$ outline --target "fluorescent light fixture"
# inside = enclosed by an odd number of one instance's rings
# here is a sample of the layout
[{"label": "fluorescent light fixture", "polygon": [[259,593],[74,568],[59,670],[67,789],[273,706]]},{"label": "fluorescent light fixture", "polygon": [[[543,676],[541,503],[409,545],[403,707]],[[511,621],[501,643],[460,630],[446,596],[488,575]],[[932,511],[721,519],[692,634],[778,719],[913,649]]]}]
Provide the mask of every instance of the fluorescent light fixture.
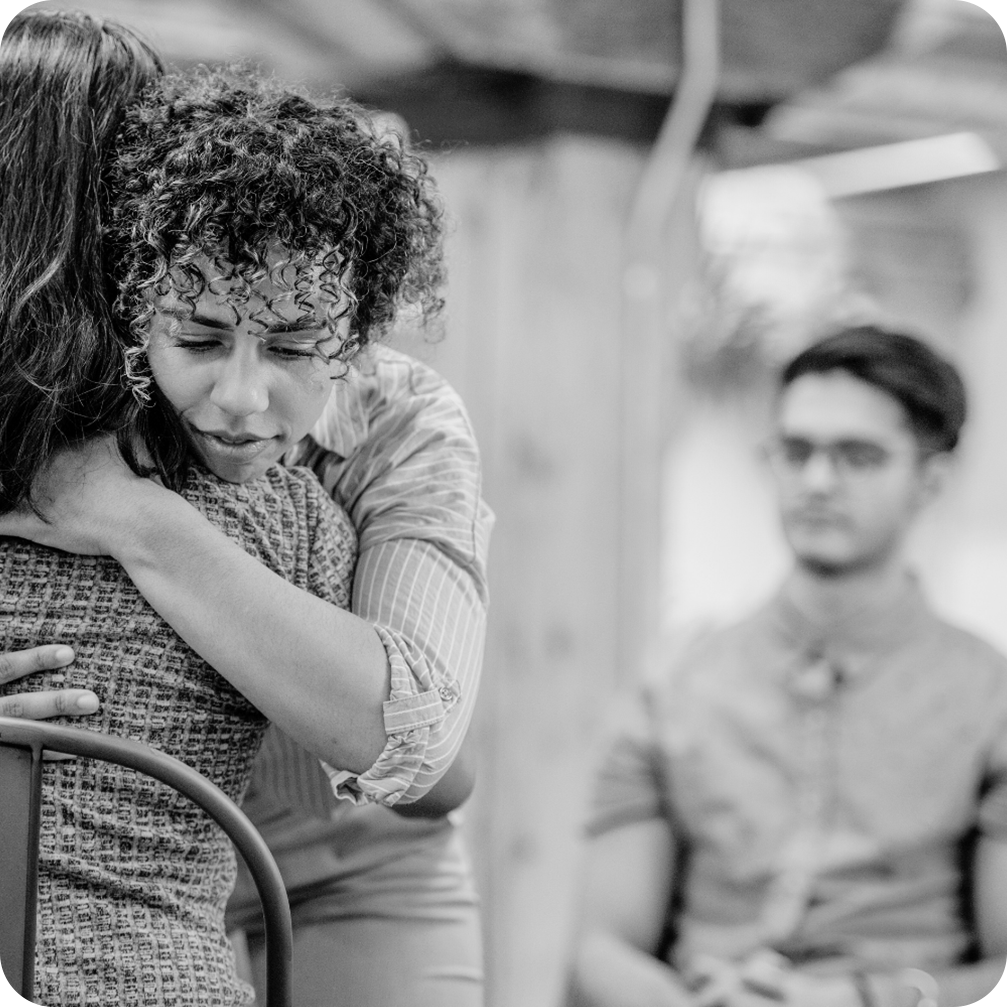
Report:
[{"label": "fluorescent light fixture", "polygon": [[935,182],[995,171],[1003,167],[999,157],[982,137],[972,132],[961,132],[928,138],[853,150],[799,160],[791,163],[816,177],[831,199]]}]

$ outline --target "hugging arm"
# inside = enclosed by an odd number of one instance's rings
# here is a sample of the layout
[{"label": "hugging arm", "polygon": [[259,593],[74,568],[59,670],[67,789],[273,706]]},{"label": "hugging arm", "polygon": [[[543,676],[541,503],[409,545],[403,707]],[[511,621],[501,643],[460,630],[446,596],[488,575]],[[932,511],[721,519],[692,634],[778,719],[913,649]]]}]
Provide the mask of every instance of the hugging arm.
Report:
[{"label": "hugging arm", "polygon": [[367,770],[384,749],[383,703],[387,697],[388,676],[385,652],[374,628],[360,619],[296,587],[268,569],[212,525],[182,497],[130,472],[109,439],[100,439],[55,457],[37,494],[46,522],[25,511],[0,518],[0,531],[71,552],[110,555],[120,563],[145,598],[176,632],[271,720],[321,758],[356,772]]},{"label": "hugging arm", "polygon": [[[147,600],[191,646],[285,732],[330,765],[360,776],[367,797],[389,803],[419,799],[445,775],[460,747],[471,713],[481,663],[485,616],[484,557],[490,518],[479,500],[478,455],[460,404],[444,383],[425,371],[434,387],[424,397],[408,362],[395,362],[393,382],[379,395],[366,380],[346,397],[353,415],[332,420],[350,423],[359,435],[347,459],[329,468],[326,487],[347,509],[360,534],[361,554],[354,585],[353,613],[343,611],[281,579],[247,554],[180,497],[131,474],[108,442],[99,441],[56,460],[41,491],[48,525],[27,514],[0,518],[0,530],[70,551],[111,555],[119,561]],[[431,810],[445,810],[468,794],[463,772],[430,796]],[[393,736],[407,739],[408,759],[388,743]],[[428,507],[410,508],[409,501],[424,494]]]},{"label": "hugging arm", "polygon": [[404,720],[422,734],[422,757],[413,780],[395,807],[407,814],[437,815],[454,808],[468,796],[474,778],[468,751],[460,753],[476,702],[482,664],[487,612],[486,555],[493,516],[482,501],[479,452],[463,404],[450,386],[427,366],[384,347],[375,347],[350,386],[334,396],[299,461],[311,466],[334,499],[346,508],[360,536],[360,554],[354,581],[353,611],[377,627],[391,667],[392,692],[419,693]]}]

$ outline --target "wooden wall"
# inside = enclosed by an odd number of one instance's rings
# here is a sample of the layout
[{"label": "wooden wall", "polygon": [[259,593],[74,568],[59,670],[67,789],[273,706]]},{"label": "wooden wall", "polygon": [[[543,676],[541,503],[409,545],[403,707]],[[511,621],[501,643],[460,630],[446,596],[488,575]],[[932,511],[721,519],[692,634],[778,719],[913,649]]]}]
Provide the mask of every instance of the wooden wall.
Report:
[{"label": "wooden wall", "polygon": [[480,762],[478,789],[466,812],[469,840],[485,905],[491,1007],[554,1007],[561,999],[566,949],[574,913],[579,830],[585,809],[596,735],[616,676],[620,413],[620,278],[623,232],[629,202],[643,162],[643,150],[611,141],[560,136],[525,146],[457,151],[437,159],[435,171],[456,224],[449,244],[449,317],[447,339],[435,346],[411,344],[409,350],[431,361],[465,396],[485,458],[485,495],[498,516],[491,554],[491,608],[484,681],[475,728]]}]

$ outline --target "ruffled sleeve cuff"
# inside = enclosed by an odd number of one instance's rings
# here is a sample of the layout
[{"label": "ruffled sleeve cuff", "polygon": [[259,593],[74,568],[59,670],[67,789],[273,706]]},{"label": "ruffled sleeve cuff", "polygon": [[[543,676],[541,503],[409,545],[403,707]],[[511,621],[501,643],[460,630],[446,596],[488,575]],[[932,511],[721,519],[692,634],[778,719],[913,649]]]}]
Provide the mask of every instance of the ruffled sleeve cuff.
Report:
[{"label": "ruffled sleeve cuff", "polygon": [[422,655],[410,653],[412,649],[396,634],[377,625],[376,630],[388,655],[390,667],[390,697],[384,704],[384,723],[387,743],[374,765],[360,775],[338,770],[323,763],[336,796],[356,804],[377,803],[389,806],[396,804],[408,790],[425,763],[431,729],[443,722],[448,711],[459,698],[457,686],[454,682],[435,688]]}]

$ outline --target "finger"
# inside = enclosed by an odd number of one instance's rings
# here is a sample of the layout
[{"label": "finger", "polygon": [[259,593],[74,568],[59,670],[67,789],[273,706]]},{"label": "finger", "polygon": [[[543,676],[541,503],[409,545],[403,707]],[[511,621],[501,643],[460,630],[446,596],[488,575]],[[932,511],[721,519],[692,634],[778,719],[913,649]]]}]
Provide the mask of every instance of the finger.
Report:
[{"label": "finger", "polygon": [[24,650],[5,653],[0,653],[0,684],[5,684],[37,672],[63,667],[71,663],[75,656],[72,648],[64,645],[45,645]]},{"label": "finger", "polygon": [[741,980],[745,990],[765,999],[781,1002],[787,998],[780,984],[776,982],[771,982],[755,977],[746,977]]},{"label": "finger", "polygon": [[97,695],[87,690],[71,689],[60,689],[28,693],[21,693],[0,697],[0,716],[16,717],[33,720],[39,720],[62,716],[83,716],[96,712],[100,706]]},{"label": "finger", "polygon": [[685,980],[691,989],[696,990],[704,989],[711,983],[722,985],[726,982],[729,986],[735,979],[737,974],[734,966],[720,959],[705,954],[697,954],[693,958],[684,974]]},{"label": "finger", "polygon": [[723,1007],[732,1002],[732,998],[736,995],[740,987],[734,976],[717,978],[709,981],[700,987],[693,990],[693,996],[695,1007]]}]

